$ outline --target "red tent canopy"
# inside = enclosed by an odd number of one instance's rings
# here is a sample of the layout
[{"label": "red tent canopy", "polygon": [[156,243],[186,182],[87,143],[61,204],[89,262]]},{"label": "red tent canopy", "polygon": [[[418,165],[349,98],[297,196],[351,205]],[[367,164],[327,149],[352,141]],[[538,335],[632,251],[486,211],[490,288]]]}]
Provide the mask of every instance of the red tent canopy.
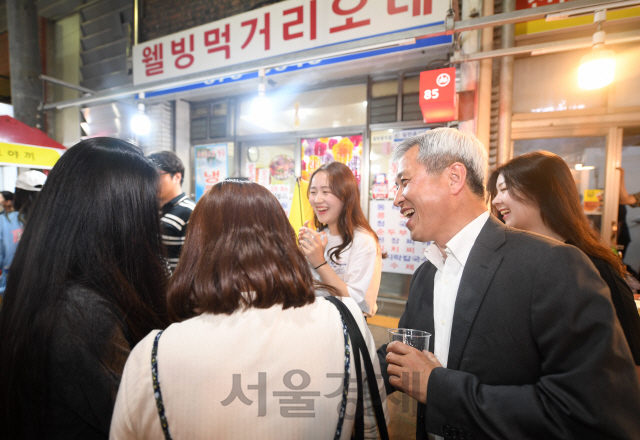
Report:
[{"label": "red tent canopy", "polygon": [[63,145],[53,140],[41,131],[31,127],[9,116],[0,116],[0,165],[4,165],[45,169],[51,169],[66,149]]},{"label": "red tent canopy", "polygon": [[0,116],[0,142],[4,142],[12,144],[18,144],[45,147],[67,150],[64,146],[50,138],[40,130],[29,126],[9,116]]}]

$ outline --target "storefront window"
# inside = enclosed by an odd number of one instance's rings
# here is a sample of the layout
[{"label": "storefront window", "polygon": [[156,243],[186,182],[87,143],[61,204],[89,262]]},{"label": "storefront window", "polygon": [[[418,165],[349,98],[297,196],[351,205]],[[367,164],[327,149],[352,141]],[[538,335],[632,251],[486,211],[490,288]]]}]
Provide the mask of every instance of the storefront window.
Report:
[{"label": "storefront window", "polygon": [[406,299],[408,295],[408,287],[411,276],[420,264],[425,261],[424,252],[427,244],[413,241],[406,226],[406,220],[400,213],[398,207],[393,206],[393,200],[395,196],[395,179],[397,171],[397,166],[391,163],[391,154],[396,146],[405,139],[418,135],[427,129],[416,129],[414,130],[388,130],[372,132],[371,139],[370,167],[371,171],[368,181],[369,203],[369,223],[378,236],[379,241],[383,251],[387,253],[387,258],[383,260],[383,269],[381,285],[379,295],[383,297],[393,297]]},{"label": "storefront window", "polygon": [[554,153],[561,157],[569,166],[577,187],[585,212],[597,230],[601,229],[605,174],[606,137],[583,137],[536,139],[518,140],[514,141],[514,157],[533,151],[544,150]]},{"label": "storefront window", "polygon": [[191,127],[190,136],[192,141],[203,141],[207,139],[220,139],[230,136],[230,107],[229,100],[225,99],[211,102],[197,103],[192,104],[190,116],[191,120],[190,129]]},{"label": "storefront window", "polygon": [[296,179],[295,177],[294,144],[288,145],[275,145],[271,146],[251,145],[243,147],[244,176],[264,186],[274,194],[281,204],[288,216],[291,206],[291,202],[293,195]]},{"label": "storefront window", "polygon": [[298,93],[286,88],[266,93],[266,100],[261,103],[251,98],[243,100],[240,105],[240,118],[238,122],[239,136],[268,133],[277,133],[361,125],[366,124],[366,84],[353,85]]},{"label": "storefront window", "polygon": [[614,107],[631,107],[640,106],[640,88],[637,86],[640,81],[640,72],[637,67],[638,61],[640,58],[640,46],[636,43],[632,43],[627,45],[621,45],[616,47],[616,75],[613,86],[614,102]]},{"label": "storefront window", "polygon": [[513,113],[536,113],[607,107],[607,88],[595,90],[586,90],[580,89],[577,83],[577,73],[581,58],[589,50],[584,50],[517,59],[514,63],[513,108]]},{"label": "storefront window", "polygon": [[372,85],[372,97],[377,98],[391,96],[396,96],[398,91],[398,79],[394,77],[394,79],[378,81],[374,81]]},{"label": "storefront window", "polygon": [[371,124],[397,122],[397,105],[398,83],[398,78],[390,80],[374,81],[372,84],[370,110],[370,120]]},{"label": "storefront window", "polygon": [[402,121],[410,121],[423,120],[423,116],[419,104],[420,79],[419,75],[405,76],[403,83],[402,117]]}]

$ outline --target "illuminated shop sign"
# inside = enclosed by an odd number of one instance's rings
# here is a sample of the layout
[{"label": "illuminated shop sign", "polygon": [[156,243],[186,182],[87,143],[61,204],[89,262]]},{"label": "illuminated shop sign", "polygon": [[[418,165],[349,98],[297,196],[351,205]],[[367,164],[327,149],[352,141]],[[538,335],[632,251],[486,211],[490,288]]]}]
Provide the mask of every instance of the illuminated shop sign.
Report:
[{"label": "illuminated shop sign", "polygon": [[133,49],[133,79],[135,85],[178,77],[242,63],[360,39],[430,26],[442,23],[449,7],[449,2],[428,0],[289,0],[136,45]]},{"label": "illuminated shop sign", "polygon": [[[269,76],[300,71],[308,69],[326,66],[392,53],[447,44],[452,44],[452,37],[447,35],[424,39],[420,39],[414,44],[374,50],[319,60],[315,60],[280,66],[272,69],[266,69],[266,76]],[[148,92],[146,92],[146,98],[166,95],[171,93],[184,92],[243,81],[258,78],[258,72],[254,71],[241,74],[230,75],[183,86],[169,88]]]},{"label": "illuminated shop sign", "polygon": [[456,101],[456,87],[455,83],[456,73],[456,69],[453,67],[449,68],[421,72],[420,79],[420,94],[419,101],[425,123],[445,122],[456,120],[457,116]]}]

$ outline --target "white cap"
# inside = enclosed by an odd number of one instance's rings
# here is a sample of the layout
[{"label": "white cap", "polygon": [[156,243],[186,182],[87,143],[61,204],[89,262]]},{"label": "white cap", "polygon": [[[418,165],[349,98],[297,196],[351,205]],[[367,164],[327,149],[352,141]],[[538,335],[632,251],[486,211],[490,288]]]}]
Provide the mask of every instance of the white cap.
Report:
[{"label": "white cap", "polygon": [[39,171],[31,170],[22,173],[18,175],[15,187],[18,188],[30,191],[35,191],[40,192],[46,180],[47,176]]}]

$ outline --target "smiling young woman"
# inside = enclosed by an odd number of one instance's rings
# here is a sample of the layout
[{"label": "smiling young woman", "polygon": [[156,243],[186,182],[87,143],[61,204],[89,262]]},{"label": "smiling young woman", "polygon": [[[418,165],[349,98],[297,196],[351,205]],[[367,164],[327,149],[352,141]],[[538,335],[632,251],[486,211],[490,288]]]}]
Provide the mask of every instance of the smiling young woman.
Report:
[{"label": "smiling young woman", "polygon": [[621,259],[600,242],[598,234],[591,226],[583,211],[578,192],[569,167],[561,157],[546,151],[536,151],[515,158],[494,170],[488,181],[487,187],[492,203],[494,214],[508,226],[537,233],[575,246],[584,252],[591,260],[608,286],[616,314],[624,332],[640,377],[640,321],[631,290],[623,278],[625,271]]},{"label": "smiling young woman", "polygon": [[316,229],[308,228],[308,222],[299,232],[299,241],[301,249],[313,269],[314,276],[324,283],[334,287],[344,296],[350,296],[356,301],[365,315],[373,316],[377,309],[376,301],[381,277],[382,260],[383,256],[376,235],[369,225],[360,206],[360,199],[357,181],[350,169],[342,163],[332,162],[317,169],[311,177],[308,192],[308,197],[314,212],[314,225]]}]

